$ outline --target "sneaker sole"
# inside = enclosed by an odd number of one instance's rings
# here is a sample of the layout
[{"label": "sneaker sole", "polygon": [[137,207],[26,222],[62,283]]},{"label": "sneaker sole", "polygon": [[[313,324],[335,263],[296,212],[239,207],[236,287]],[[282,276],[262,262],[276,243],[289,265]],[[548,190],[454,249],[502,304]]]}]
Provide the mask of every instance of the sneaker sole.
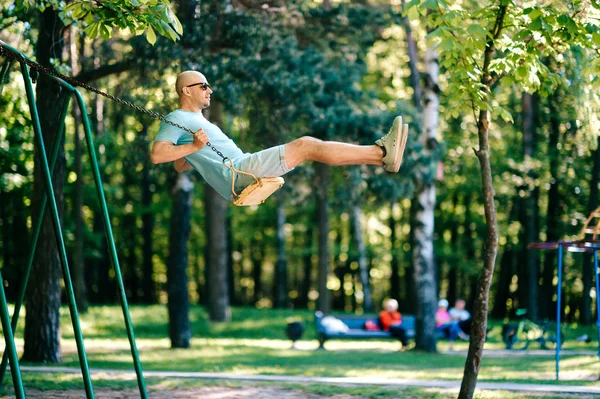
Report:
[{"label": "sneaker sole", "polygon": [[393,172],[396,173],[398,172],[403,158],[403,154],[406,146],[408,134],[408,124],[405,124],[400,127],[396,133],[396,143],[398,143],[395,148],[394,160],[393,167]]}]

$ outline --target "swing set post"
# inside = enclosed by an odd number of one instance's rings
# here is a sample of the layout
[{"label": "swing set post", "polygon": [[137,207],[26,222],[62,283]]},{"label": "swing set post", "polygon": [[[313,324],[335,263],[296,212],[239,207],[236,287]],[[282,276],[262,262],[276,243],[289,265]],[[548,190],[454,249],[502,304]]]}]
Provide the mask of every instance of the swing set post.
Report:
[{"label": "swing set post", "polygon": [[[41,229],[43,219],[45,214],[48,197],[46,191],[42,191],[39,212],[34,222],[33,227],[32,240],[27,262],[21,280],[19,290],[13,313],[11,326],[12,330],[11,333],[14,334],[17,326],[21,308],[24,301],[25,293],[27,287]],[[61,142],[65,133],[65,119],[67,114],[70,101],[70,97],[66,97],[63,106],[59,120],[59,126],[57,130],[59,133],[55,138],[52,148],[50,163],[50,174],[53,174],[58,156]],[[5,352],[2,357],[2,361],[0,365],[0,387],[2,386],[7,366],[7,353]]]},{"label": "swing set post", "polygon": [[[36,64],[20,52],[2,41],[0,41],[0,53],[9,52],[9,58],[0,70],[0,84],[5,80],[15,54],[21,66],[21,72],[23,76],[34,129],[34,135],[40,149],[39,154],[43,169],[43,176],[46,189],[42,194],[39,214],[35,220],[29,257],[21,284],[13,318],[10,326],[7,306],[0,296],[0,309],[5,337],[11,344],[7,342],[8,354],[12,365],[14,360],[9,346],[14,348],[14,337],[13,332],[16,328],[30,273],[48,199],[50,199],[53,224],[61,261],[69,305],[87,397],[94,398],[85,348],[81,331],[72,282],[70,277],[65,248],[51,177],[54,170],[62,139],[65,133],[64,124],[70,99],[65,99],[59,121],[58,134],[52,147],[51,162],[49,167],[43,140],[40,121],[28,67],[29,63]],[[106,238],[109,245],[111,259],[117,280],[122,307],[141,398],[147,399],[146,387],[135,339],[111,225],[89,121],[84,101],[79,91],[65,80],[42,68],[43,73],[56,82],[61,88],[74,95],[81,111],[88,150],[98,196],[102,210]],[[19,386],[23,387],[18,364],[10,371],[19,378],[15,382],[15,391],[19,392]],[[6,370],[6,353],[4,353],[0,371],[0,387]],[[15,348],[14,358],[18,360]]]},{"label": "swing set post", "polygon": [[140,393],[142,399],[148,398],[140,360],[129,310],[122,276],[116,248],[105,197],[94,144],[85,104],[79,90],[74,90],[75,97],[81,111],[85,135],[96,188],[98,197],[102,211],[105,235],[109,247],[109,251],[119,290],[121,304],[135,369]]},{"label": "swing set post", "polygon": [[39,150],[38,153],[41,162],[43,178],[45,183],[46,195],[49,200],[53,226],[61,263],[71,318],[81,367],[83,376],[86,395],[88,399],[93,399],[94,395],[85,348],[84,346],[72,281],[70,273],[63,234],[51,176],[48,163],[42,131],[31,79],[29,75],[29,68],[25,63],[21,62],[21,70],[24,80],[34,131],[35,140]]},{"label": "swing set post", "polygon": [[[18,399],[24,399],[25,395],[21,377],[20,367],[19,365],[16,347],[14,341],[13,331],[10,324],[10,320],[5,293],[3,281],[4,281],[0,271],[0,316],[5,342],[5,350],[3,355],[3,359],[6,359],[7,352],[11,365],[11,372],[15,394]],[[4,370],[7,368],[4,365]]]}]

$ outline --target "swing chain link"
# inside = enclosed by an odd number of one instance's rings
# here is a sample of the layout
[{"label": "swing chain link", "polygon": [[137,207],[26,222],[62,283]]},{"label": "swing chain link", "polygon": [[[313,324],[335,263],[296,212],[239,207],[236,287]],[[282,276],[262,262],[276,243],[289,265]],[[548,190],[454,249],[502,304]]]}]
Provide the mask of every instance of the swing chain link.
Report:
[{"label": "swing chain link", "polygon": [[[196,133],[190,129],[175,122],[170,121],[163,115],[155,111],[149,110],[133,103],[104,92],[94,87],[42,65],[27,58],[21,54],[17,54],[5,48],[5,46],[0,43],[0,54],[26,64],[33,69],[55,77],[65,81],[74,86],[78,86],[107,98],[113,101],[121,104],[127,106],[161,121],[181,129],[193,135]],[[218,155],[222,158],[223,162],[227,159],[222,152],[217,149],[208,141],[205,145],[210,148]]]}]

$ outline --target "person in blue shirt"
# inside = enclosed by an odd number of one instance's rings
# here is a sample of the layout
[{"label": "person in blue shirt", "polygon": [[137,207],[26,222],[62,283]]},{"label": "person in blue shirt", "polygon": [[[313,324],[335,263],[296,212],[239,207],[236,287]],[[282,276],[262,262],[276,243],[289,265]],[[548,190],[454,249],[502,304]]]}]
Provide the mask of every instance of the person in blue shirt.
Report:
[{"label": "person in blue shirt", "polygon": [[[281,176],[306,161],[314,161],[332,165],[354,165],[363,164],[383,166],[385,170],[394,173],[398,171],[401,163],[408,133],[408,125],[403,125],[401,116],[396,117],[388,134],[376,141],[375,145],[359,145],[330,141],[324,141],[308,136],[301,137],[291,142],[254,153],[245,153],[217,126],[208,121],[202,114],[202,110],[209,107],[213,91],[202,73],[195,71],[186,71],[179,75],[176,82],[176,88],[179,99],[179,108],[167,115],[166,119],[195,131],[193,135],[175,126],[162,122],[151,151],[151,161],[155,164],[169,162],[174,162],[175,169],[180,172],[195,169],[220,195],[229,200],[232,198],[231,187],[232,172],[223,165],[222,158],[206,146],[207,141],[232,161],[236,169],[254,174],[256,177]],[[242,189],[254,181],[248,176],[236,174],[235,191]]]}]

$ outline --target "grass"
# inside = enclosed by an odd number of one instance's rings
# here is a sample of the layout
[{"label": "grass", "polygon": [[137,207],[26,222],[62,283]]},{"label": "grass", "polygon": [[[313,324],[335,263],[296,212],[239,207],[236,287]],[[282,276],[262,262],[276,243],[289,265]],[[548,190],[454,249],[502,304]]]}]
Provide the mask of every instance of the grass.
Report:
[{"label": "grass", "polygon": [[[131,314],[144,370],[223,372],[254,374],[313,376],[397,378],[455,381],[461,379],[467,342],[454,344],[457,352],[429,354],[412,351],[398,351],[399,343],[392,340],[382,341],[331,340],[326,343],[327,351],[317,351],[316,335],[311,311],[232,308],[232,323],[208,323],[206,313],[202,307],[194,306],[190,312],[193,334],[192,347],[188,349],[171,349],[168,337],[168,319],[166,306],[131,306]],[[596,383],[600,370],[600,363],[596,355],[569,355],[567,351],[562,354],[561,369],[561,381],[554,381],[554,354],[518,356],[519,352],[498,356],[484,355],[478,381],[536,383],[570,385],[592,385]],[[92,307],[87,314],[80,316],[90,367],[98,369],[114,369],[133,370],[132,362],[120,307]],[[381,387],[339,387],[326,384],[301,384],[304,391],[329,395],[338,388],[348,395],[357,390],[364,396],[377,398],[398,397],[398,390]],[[63,366],[79,367],[68,309],[64,307],[61,311]],[[23,373],[28,386],[44,387],[56,384],[58,389],[73,387],[81,389],[81,377],[67,376],[61,378],[35,373]],[[565,348],[596,351],[596,341],[589,344],[575,342],[574,337],[586,333],[596,338],[595,329],[572,326],[567,329]],[[307,328],[297,350],[290,350],[291,342],[285,337],[285,324],[290,319],[303,319]],[[445,398],[450,396],[439,389],[433,391],[404,389],[401,397]],[[504,349],[500,335],[502,322],[494,322],[486,349]],[[120,388],[135,387],[135,381],[104,379],[94,377],[96,387],[108,386]],[[22,347],[22,322],[17,333],[17,344]],[[185,380],[185,385],[206,384],[206,381]],[[440,351],[448,351],[448,342],[439,342]],[[510,393],[503,396],[481,396],[481,398],[513,398]]]}]

